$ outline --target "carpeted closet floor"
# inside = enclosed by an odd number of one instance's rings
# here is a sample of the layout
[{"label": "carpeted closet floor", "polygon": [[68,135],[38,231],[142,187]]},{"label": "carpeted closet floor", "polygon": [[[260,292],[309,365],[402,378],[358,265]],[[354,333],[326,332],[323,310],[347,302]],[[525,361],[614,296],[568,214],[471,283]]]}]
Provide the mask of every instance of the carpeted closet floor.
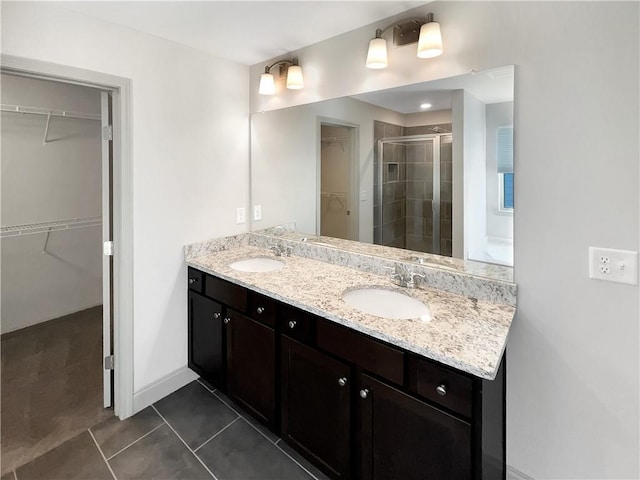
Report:
[{"label": "carpeted closet floor", "polygon": [[84,430],[101,422],[113,415],[112,409],[103,409],[102,356],[102,307],[98,306],[17,331],[1,335],[1,473],[9,472],[74,437]]}]

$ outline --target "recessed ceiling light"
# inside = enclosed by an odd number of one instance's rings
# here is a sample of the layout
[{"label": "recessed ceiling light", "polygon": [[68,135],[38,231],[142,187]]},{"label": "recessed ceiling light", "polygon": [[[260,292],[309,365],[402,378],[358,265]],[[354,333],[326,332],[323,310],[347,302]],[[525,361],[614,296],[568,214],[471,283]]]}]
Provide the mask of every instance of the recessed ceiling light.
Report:
[{"label": "recessed ceiling light", "polygon": [[431,108],[432,105],[429,103],[424,103],[420,105],[421,110],[422,109],[426,109]]}]

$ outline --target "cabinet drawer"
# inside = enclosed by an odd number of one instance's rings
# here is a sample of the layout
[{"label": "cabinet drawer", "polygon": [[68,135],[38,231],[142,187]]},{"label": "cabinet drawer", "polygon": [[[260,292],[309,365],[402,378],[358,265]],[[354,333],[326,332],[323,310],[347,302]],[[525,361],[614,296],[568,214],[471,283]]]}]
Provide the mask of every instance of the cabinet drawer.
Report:
[{"label": "cabinet drawer", "polygon": [[195,291],[202,294],[203,288],[203,279],[204,275],[202,272],[191,267],[188,267],[188,286],[190,290]]},{"label": "cabinet drawer", "polygon": [[248,306],[249,304],[248,312],[249,316],[255,320],[275,328],[276,322],[277,301],[273,299],[257,293],[250,291],[248,293]]},{"label": "cabinet drawer", "polygon": [[246,312],[247,300],[247,291],[245,288],[210,275],[205,275],[205,294],[210,297],[216,300],[241,312]]},{"label": "cabinet drawer", "polygon": [[430,361],[411,356],[408,363],[409,382],[411,391],[422,397],[449,409],[466,417],[470,418],[472,413],[472,396],[473,382],[471,378],[442,367]]},{"label": "cabinet drawer", "polygon": [[317,345],[324,350],[355,364],[368,371],[378,375],[400,385],[404,383],[404,354],[400,351],[385,345],[364,335],[342,327],[334,325],[326,321],[318,321],[317,326]]},{"label": "cabinet drawer", "polygon": [[288,305],[282,304],[281,303],[279,317],[281,324],[281,332],[286,335],[303,343],[308,344],[313,344],[315,318],[309,313]]}]

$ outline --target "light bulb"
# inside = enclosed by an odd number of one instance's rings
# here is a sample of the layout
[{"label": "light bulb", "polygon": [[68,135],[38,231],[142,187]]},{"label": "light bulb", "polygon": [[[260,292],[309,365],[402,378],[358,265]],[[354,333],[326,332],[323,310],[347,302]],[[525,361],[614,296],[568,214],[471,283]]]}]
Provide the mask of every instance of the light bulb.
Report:
[{"label": "light bulb", "polygon": [[301,66],[295,64],[288,67],[287,74],[286,87],[289,89],[300,89],[304,88],[304,83]]},{"label": "light bulb", "polygon": [[269,73],[262,73],[259,86],[259,94],[266,95],[275,95],[275,84],[273,75]]},{"label": "light bulb", "polygon": [[376,37],[370,41],[366,63],[367,68],[374,69],[382,69],[388,67],[387,52],[387,46],[385,38]]},{"label": "light bulb", "polygon": [[442,38],[439,23],[434,21],[423,24],[421,27],[418,44],[417,55],[420,58],[432,58],[441,55],[443,51]]}]

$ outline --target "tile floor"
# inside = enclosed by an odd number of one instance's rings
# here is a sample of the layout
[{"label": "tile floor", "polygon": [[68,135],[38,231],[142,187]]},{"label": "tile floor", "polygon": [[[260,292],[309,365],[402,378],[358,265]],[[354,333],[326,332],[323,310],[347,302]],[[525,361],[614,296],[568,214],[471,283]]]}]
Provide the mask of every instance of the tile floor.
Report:
[{"label": "tile floor", "polygon": [[72,439],[21,467],[2,476],[0,480],[22,480],[35,479],[58,480],[76,479],[81,480],[172,479],[217,479],[260,480],[313,479],[324,480],[328,478],[286,445],[276,436],[247,415],[222,393],[209,388],[205,382],[195,381],[123,422],[114,417],[84,431]]}]

